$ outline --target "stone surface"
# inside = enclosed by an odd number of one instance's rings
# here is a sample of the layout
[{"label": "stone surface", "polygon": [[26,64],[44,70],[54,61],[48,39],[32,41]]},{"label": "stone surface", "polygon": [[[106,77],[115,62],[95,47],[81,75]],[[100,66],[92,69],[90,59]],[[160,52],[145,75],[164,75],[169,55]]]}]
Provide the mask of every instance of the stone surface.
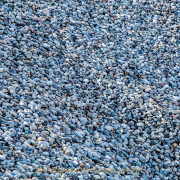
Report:
[{"label": "stone surface", "polygon": [[[179,179],[180,174],[179,169],[180,141],[179,122],[180,106],[180,50],[179,14],[180,4],[177,0],[170,1],[120,0],[87,1],[81,0],[74,1],[62,0],[51,1],[43,0],[39,1],[1,0],[0,5],[0,175],[0,179],[68,179],[120,179],[124,180],[139,179]],[[64,168],[67,172],[59,172],[56,168]],[[73,173],[69,170],[74,168],[78,171]],[[48,172],[44,167],[51,167]]]}]

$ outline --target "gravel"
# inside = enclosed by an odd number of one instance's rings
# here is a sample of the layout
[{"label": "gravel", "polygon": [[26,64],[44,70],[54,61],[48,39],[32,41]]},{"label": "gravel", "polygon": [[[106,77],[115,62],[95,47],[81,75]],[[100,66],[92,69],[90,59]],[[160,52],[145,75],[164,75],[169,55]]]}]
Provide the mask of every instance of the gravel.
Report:
[{"label": "gravel", "polygon": [[[160,179],[164,180],[169,179],[178,180],[180,176],[180,102],[180,32],[179,28],[180,20],[180,0],[165,1],[127,0],[96,1],[46,0],[1,0],[0,5],[0,179],[30,179],[65,180],[80,179],[129,180]],[[52,168],[63,169],[78,169],[78,172],[55,172]],[[100,170],[93,171],[95,167],[99,169],[117,170],[112,172]],[[83,172],[84,168],[90,171]],[[51,169],[46,171],[47,166]]]}]

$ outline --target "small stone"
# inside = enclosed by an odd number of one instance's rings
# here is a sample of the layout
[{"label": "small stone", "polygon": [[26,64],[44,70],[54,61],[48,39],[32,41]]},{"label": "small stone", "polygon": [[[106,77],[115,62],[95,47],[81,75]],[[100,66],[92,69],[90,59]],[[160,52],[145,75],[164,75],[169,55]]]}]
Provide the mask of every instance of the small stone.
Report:
[{"label": "small stone", "polygon": [[5,153],[1,150],[0,149],[0,154],[3,155]]},{"label": "small stone", "polygon": [[94,178],[95,179],[101,179],[99,175],[95,175]]},{"label": "small stone", "polygon": [[52,86],[53,85],[53,81],[48,81],[47,84],[48,86]]},{"label": "small stone", "polygon": [[5,156],[4,155],[0,155],[0,160],[4,161],[5,160]]},{"label": "small stone", "polygon": [[150,92],[151,90],[150,86],[149,88],[148,86],[145,90],[146,92]]},{"label": "small stone", "polygon": [[84,165],[84,164],[83,165],[82,163],[78,165],[82,168],[86,167]]},{"label": "small stone", "polygon": [[77,167],[79,163],[76,161],[72,161],[73,166],[76,167]]},{"label": "small stone", "polygon": [[49,49],[50,47],[50,45],[46,43],[45,44],[44,42],[43,47]]},{"label": "small stone", "polygon": [[77,137],[82,138],[83,138],[85,134],[81,131],[76,131],[74,132]]},{"label": "small stone", "polygon": [[37,171],[40,173],[44,172],[43,171],[43,170],[40,166]]},{"label": "small stone", "polygon": [[87,123],[87,119],[85,118],[80,118],[81,124],[83,126]]},{"label": "small stone", "polygon": [[107,131],[111,131],[112,129],[112,127],[110,126],[105,126],[105,128]]}]

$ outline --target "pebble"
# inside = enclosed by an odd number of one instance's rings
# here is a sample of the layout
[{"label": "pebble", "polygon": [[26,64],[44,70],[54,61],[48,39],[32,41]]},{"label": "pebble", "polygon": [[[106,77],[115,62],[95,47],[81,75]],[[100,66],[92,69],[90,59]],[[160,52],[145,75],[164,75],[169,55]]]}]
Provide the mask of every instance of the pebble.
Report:
[{"label": "pebble", "polygon": [[101,179],[99,175],[95,175],[94,178],[95,179]]},{"label": "pebble", "polygon": [[105,126],[105,128],[107,131],[111,131],[112,129],[112,127],[110,126]]},{"label": "pebble", "polygon": [[3,161],[5,160],[5,156],[4,155],[0,155],[0,160]]},{"label": "pebble", "polygon": [[83,138],[85,134],[83,133],[85,132],[80,131],[76,131],[74,132],[77,137],[82,138]]}]

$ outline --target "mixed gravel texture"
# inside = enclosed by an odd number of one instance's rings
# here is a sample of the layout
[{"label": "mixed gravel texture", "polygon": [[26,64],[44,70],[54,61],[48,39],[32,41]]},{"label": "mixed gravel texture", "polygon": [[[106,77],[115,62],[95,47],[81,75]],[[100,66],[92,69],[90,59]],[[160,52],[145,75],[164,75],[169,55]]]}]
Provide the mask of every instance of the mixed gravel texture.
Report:
[{"label": "mixed gravel texture", "polygon": [[[38,0],[0,0],[0,7],[0,179],[7,180],[32,179],[60,180],[64,179],[69,180],[97,179],[104,180],[180,180],[180,45],[180,0],[102,0],[51,0],[44,1]],[[62,169],[79,169],[76,173],[64,173],[54,172],[51,168]],[[101,171],[102,168],[117,170],[112,173]],[[85,172],[81,170],[96,168],[97,171]],[[120,169],[129,170],[125,173],[117,173]],[[134,167],[141,169],[138,173],[133,171]],[[51,169],[46,171],[47,166]]]}]

